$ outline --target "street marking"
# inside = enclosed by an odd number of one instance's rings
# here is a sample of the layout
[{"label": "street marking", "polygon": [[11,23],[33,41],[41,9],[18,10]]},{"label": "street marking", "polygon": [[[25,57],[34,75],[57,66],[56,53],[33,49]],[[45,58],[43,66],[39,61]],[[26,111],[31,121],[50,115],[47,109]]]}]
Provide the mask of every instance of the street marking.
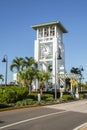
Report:
[{"label": "street marking", "polygon": [[46,117],[54,115],[64,113],[69,111],[63,111],[61,112],[57,112],[44,115],[35,117],[33,118],[28,119],[20,121],[10,124],[0,127],[0,130],[6,128],[20,124],[34,120]]},{"label": "street marking", "polygon": [[85,127],[87,125],[87,121],[86,123],[84,123],[77,127],[72,130],[80,130],[80,128]]}]

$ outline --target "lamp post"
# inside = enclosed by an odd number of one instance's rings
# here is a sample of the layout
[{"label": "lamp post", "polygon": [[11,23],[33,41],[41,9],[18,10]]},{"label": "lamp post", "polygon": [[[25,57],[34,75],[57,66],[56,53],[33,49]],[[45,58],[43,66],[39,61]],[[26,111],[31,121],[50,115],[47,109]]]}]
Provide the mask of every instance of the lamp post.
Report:
[{"label": "lamp post", "polygon": [[57,67],[58,69],[57,64],[57,60],[61,60],[62,58],[61,57],[60,50],[58,54],[57,50],[55,53],[55,100],[57,100],[57,78],[58,80],[57,71]]},{"label": "lamp post", "polygon": [[7,55],[4,55],[4,57],[2,61],[3,62],[7,63],[6,64],[6,68],[5,77],[5,87],[7,84],[7,75],[8,63],[8,59]]},{"label": "lamp post", "polygon": [[81,64],[79,68],[81,77],[80,80],[80,88],[82,92],[81,81],[82,83],[82,71],[84,71],[83,66]]}]

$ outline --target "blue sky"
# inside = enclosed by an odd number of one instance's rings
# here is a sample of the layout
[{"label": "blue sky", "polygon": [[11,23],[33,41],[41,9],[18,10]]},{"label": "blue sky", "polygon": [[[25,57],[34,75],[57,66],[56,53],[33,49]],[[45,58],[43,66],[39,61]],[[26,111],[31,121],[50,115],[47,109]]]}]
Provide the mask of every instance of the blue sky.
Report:
[{"label": "blue sky", "polygon": [[[38,24],[46,22],[61,21],[61,22],[68,31],[68,33],[63,35],[63,42],[65,45],[65,58],[66,69],[68,73],[72,67],[78,67],[78,69],[80,65],[82,65],[84,69],[83,76],[84,74],[84,81],[87,81],[87,63],[86,59],[87,47],[87,0],[0,0],[0,61],[3,61],[2,60],[5,53],[8,57],[8,82],[13,80],[12,79],[12,74],[14,73],[10,72],[10,71],[9,67],[15,57],[23,57],[27,56],[29,57],[34,55],[34,41],[36,38],[36,34],[35,30],[33,30],[31,26],[35,24]],[[5,65],[4,63],[0,62],[0,74],[5,74]]]}]

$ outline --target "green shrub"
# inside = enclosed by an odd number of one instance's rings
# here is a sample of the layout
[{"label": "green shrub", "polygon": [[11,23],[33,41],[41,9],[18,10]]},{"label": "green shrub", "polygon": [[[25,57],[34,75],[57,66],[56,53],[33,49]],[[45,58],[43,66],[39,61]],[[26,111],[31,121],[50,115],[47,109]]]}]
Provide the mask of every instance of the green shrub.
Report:
[{"label": "green shrub", "polygon": [[43,100],[39,101],[35,104],[40,105],[44,105],[46,102]]},{"label": "green shrub", "polygon": [[0,103],[0,108],[5,108],[13,106],[12,105]]},{"label": "green shrub", "polygon": [[46,100],[50,101],[48,100],[53,100],[53,95],[51,94],[42,94],[41,96],[41,100],[43,100],[48,101]]},{"label": "green shrub", "polygon": [[73,100],[73,99],[72,95],[63,95],[60,99],[60,101],[64,101]]},{"label": "green shrub", "polygon": [[79,94],[79,99],[84,99],[85,95],[84,97],[84,94]]},{"label": "green shrub", "polygon": [[36,93],[32,93],[30,94],[29,95],[28,93],[27,98],[32,99],[37,101],[38,99],[38,94]]},{"label": "green shrub", "polygon": [[0,102],[3,103],[13,103],[19,100],[21,100],[27,97],[28,93],[28,89],[25,87],[11,86],[8,86],[4,87],[0,87]]},{"label": "green shrub", "polygon": [[45,100],[48,101],[53,101],[54,100],[53,97],[49,97]]},{"label": "green shrub", "polygon": [[25,99],[21,101],[18,101],[16,104],[16,106],[22,106],[31,105],[36,104],[34,103],[36,102],[31,99]]},{"label": "green shrub", "polygon": [[[50,101],[48,100],[53,100],[53,95],[51,94],[44,94],[44,92],[41,96],[41,100],[48,101],[46,100]],[[28,94],[27,98],[32,99],[36,101],[38,100],[38,93],[30,93],[32,94]]]}]

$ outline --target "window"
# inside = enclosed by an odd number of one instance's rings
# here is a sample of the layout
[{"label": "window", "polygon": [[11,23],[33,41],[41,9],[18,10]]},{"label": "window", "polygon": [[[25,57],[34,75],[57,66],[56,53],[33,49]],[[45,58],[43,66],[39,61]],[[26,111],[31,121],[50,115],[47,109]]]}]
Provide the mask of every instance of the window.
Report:
[{"label": "window", "polygon": [[44,29],[44,37],[48,37],[49,35],[49,28],[47,27],[45,28]]},{"label": "window", "polygon": [[55,34],[55,28],[56,27],[52,26],[50,28],[50,36],[54,36]]},{"label": "window", "polygon": [[39,31],[39,38],[43,37],[43,28],[41,28],[37,31]]}]

